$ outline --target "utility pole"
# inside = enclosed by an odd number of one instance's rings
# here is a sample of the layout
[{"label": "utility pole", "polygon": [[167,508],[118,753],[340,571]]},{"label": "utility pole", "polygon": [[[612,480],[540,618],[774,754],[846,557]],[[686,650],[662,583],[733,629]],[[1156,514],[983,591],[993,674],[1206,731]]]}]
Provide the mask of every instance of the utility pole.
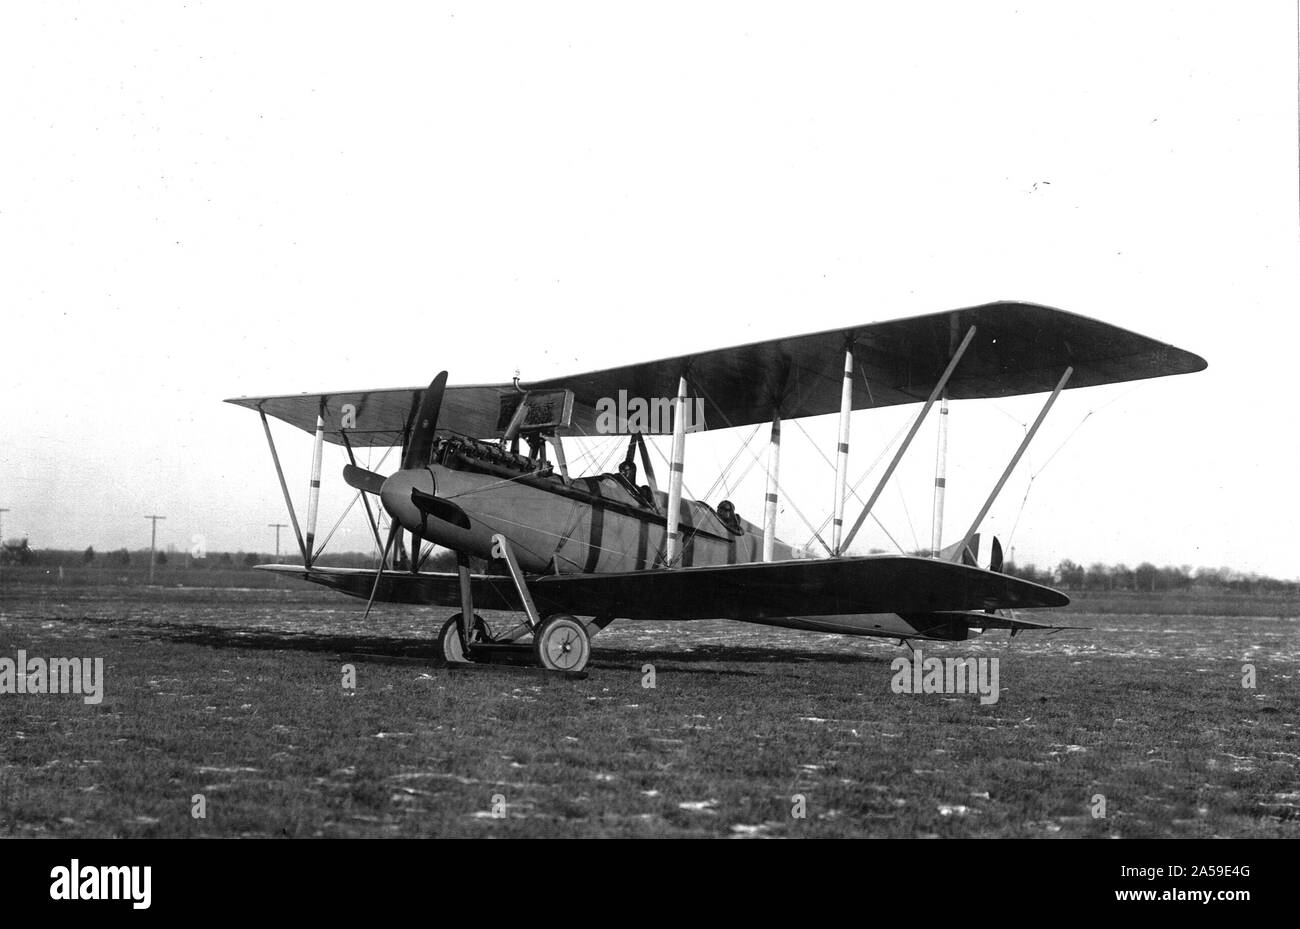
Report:
[{"label": "utility pole", "polygon": [[280,552],[280,529],[287,528],[287,524],[274,523],[276,524],[268,524],[268,526],[274,528],[276,531],[275,554],[276,560],[278,563]]},{"label": "utility pole", "polygon": [[156,541],[156,524],[158,520],[165,519],[165,516],[153,515],[143,517],[151,521],[151,542],[149,572],[148,582],[151,586],[154,582],[154,576]]}]

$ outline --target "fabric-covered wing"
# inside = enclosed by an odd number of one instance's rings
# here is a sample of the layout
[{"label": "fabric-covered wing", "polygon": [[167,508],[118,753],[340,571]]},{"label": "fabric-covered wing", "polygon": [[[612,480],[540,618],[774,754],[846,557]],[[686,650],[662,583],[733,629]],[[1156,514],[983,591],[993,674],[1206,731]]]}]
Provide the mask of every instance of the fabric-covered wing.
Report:
[{"label": "fabric-covered wing", "polygon": [[[541,614],[563,612],[581,616],[605,615],[639,620],[753,619],[862,613],[918,613],[1009,608],[1060,607],[1070,602],[1064,594],[1047,587],[975,567],[913,556],[875,555],[823,560],[803,560],[605,574],[549,575],[531,578],[529,587]],[[376,601],[460,607],[458,574],[390,571],[381,579]],[[298,577],[362,599],[370,598],[375,572],[369,569],[262,565],[258,568]],[[509,576],[473,575],[472,586],[476,610],[521,610],[522,606]],[[1000,625],[990,616],[988,626]]]},{"label": "fabric-covered wing", "polygon": [[978,332],[948,384],[951,399],[992,398],[1051,391],[1067,366],[1075,367],[1068,389],[1199,371],[1207,366],[1199,356],[1109,324],[1044,306],[1026,303],[1000,302],[982,306],[750,344],[522,385],[530,389],[567,387],[575,392],[574,427],[590,434],[595,431],[595,404],[602,397],[616,397],[621,388],[631,397],[676,397],[679,376],[686,372],[692,396],[704,399],[705,428],[714,429],[768,422],[777,407],[785,419],[826,414],[839,411],[845,344],[854,341],[857,372],[853,388],[854,410],[923,401],[929,395],[951,357],[955,342],[974,324]]},{"label": "fabric-covered wing", "polygon": [[[397,388],[259,397],[230,398],[226,402],[264,412],[310,433],[315,433],[318,412],[323,412],[326,441],[342,445],[344,431],[353,448],[376,446],[399,446],[423,395],[424,387]],[[502,397],[519,394],[511,383],[490,385],[448,386],[445,391],[439,417],[439,428],[475,437],[488,437],[500,433],[497,426]],[[350,428],[343,429],[348,404],[351,408]]]},{"label": "fabric-covered wing", "polygon": [[1060,607],[1069,603],[1068,597],[1048,587],[974,567],[912,556],[879,555],[821,560],[804,560],[606,574],[541,576],[529,585],[540,611],[639,619],[749,619],[863,613],[911,613],[1008,608]]},{"label": "fabric-covered wing", "polygon": [[[854,342],[857,373],[853,388],[854,410],[924,401],[949,361],[954,343],[973,324],[978,332],[948,385],[951,399],[991,398],[1050,391],[1068,365],[1075,369],[1067,389],[1199,371],[1207,366],[1199,356],[1106,323],[1036,304],[1003,302],[970,308],[748,344],[520,385],[532,391],[567,389],[573,391],[572,433],[596,434],[598,402],[626,391],[628,396],[646,399],[676,397],[679,376],[686,372],[692,396],[704,402],[702,428],[717,429],[769,421],[775,408],[787,419],[832,413],[839,410],[845,344]],[[397,445],[420,400],[424,387],[238,398],[227,401],[263,412],[314,433],[318,411],[324,411],[325,439],[340,445],[345,403],[353,407],[356,427],[345,430],[352,446]],[[440,428],[483,439],[499,436],[508,417],[502,410],[519,396],[512,383],[447,387],[439,422]]]},{"label": "fabric-covered wing", "polygon": [[[423,605],[432,604],[459,608],[461,604],[458,573],[422,572],[414,574],[405,571],[389,570],[384,573],[375,596],[376,602],[386,602]],[[269,571],[319,584],[360,599],[369,599],[375,580],[375,570],[362,568],[314,567],[307,569],[300,565],[267,564],[257,566],[258,570]],[[510,576],[472,575],[472,589],[476,610],[518,610],[522,607]]]}]

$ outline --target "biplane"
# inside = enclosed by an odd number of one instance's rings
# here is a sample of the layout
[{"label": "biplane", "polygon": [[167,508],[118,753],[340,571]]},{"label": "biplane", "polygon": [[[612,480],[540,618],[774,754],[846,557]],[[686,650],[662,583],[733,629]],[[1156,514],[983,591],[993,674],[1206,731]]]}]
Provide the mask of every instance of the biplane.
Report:
[{"label": "biplane", "polygon": [[[1065,606],[1069,598],[1057,590],[1003,573],[1000,546],[995,538],[988,567],[978,565],[979,526],[1059,395],[1070,389],[1201,371],[1207,363],[1197,355],[1097,320],[1034,304],[999,303],[765,341],[547,380],[449,386],[445,370],[424,387],[237,398],[227,401],[259,412],[303,563],[259,565],[368,600],[457,608],[438,633],[442,655],[451,662],[490,660],[498,652],[526,654],[547,670],[581,672],[591,656],[591,638],[615,620],[731,620],[848,635],[959,641],[991,629],[1047,630],[1064,628],[1016,617],[1014,611]],[[1047,393],[1043,407],[967,530],[941,549],[948,401]],[[782,421],[839,412],[829,533],[814,530],[820,557],[812,557],[776,537]],[[851,545],[928,414],[940,406],[932,546],[925,554],[851,554]],[[684,498],[682,476],[689,434],[765,424],[770,431],[761,522],[748,522],[730,499],[711,503]],[[342,445],[349,459],[342,476],[363,502],[379,558],[374,570],[317,565],[316,525],[324,443]],[[846,517],[852,413],[902,404],[919,407],[906,435],[852,523]],[[275,418],[315,435],[305,525],[298,520],[267,417]],[[626,455],[614,473],[571,474],[564,440],[605,435],[626,437]],[[400,448],[400,467],[386,475],[357,465],[356,449]],[[644,435],[672,435],[665,485],[657,477]],[[436,545],[456,553],[456,572],[423,570]],[[477,611],[505,611],[519,618],[509,629],[490,628]]]}]

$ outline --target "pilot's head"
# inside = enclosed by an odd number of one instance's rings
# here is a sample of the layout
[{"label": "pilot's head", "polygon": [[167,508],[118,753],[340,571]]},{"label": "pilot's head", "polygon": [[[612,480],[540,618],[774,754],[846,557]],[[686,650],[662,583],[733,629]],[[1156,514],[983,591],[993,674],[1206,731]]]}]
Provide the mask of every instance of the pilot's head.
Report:
[{"label": "pilot's head", "polygon": [[634,462],[625,460],[618,465],[618,470],[619,474],[635,486],[637,470]]},{"label": "pilot's head", "polygon": [[718,504],[717,513],[724,522],[733,522],[735,515],[734,506],[730,500],[723,500]]}]

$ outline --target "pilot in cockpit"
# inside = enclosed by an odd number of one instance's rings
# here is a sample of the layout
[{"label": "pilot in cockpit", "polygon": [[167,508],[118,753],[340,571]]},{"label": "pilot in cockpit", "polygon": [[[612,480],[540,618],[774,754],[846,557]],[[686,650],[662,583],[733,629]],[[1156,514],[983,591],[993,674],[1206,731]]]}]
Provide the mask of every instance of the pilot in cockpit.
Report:
[{"label": "pilot in cockpit", "polygon": [[648,487],[637,487],[637,469],[635,463],[631,460],[625,460],[618,465],[618,476],[621,482],[632,496],[640,505],[653,508],[652,498]]},{"label": "pilot in cockpit", "polygon": [[723,500],[718,505],[716,511],[720,521],[727,530],[734,534],[741,534],[743,530],[733,504],[730,500]]}]

